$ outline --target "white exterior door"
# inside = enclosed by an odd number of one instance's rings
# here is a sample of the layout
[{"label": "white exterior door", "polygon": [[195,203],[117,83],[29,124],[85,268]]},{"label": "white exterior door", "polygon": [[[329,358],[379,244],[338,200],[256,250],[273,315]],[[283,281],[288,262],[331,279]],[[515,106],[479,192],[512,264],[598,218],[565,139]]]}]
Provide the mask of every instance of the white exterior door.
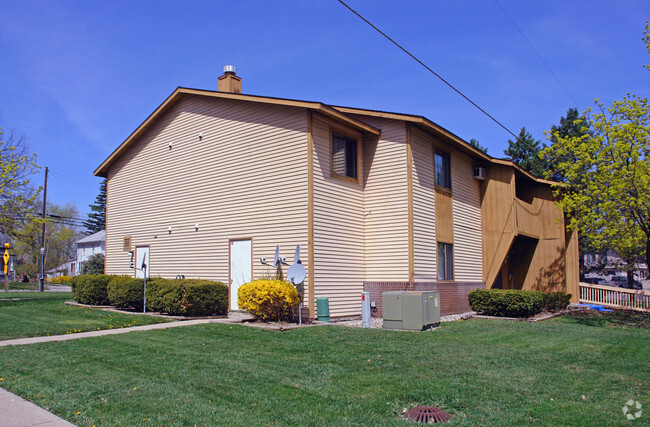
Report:
[{"label": "white exterior door", "polygon": [[[136,278],[145,278],[145,272],[146,270],[146,277],[150,277],[149,264],[149,247],[136,247],[135,261],[136,273]],[[143,262],[147,269],[144,271],[142,270],[143,266]]]},{"label": "white exterior door", "polygon": [[252,263],[251,240],[230,240],[230,304],[231,310],[238,310],[237,297],[237,292],[240,286],[251,281],[252,271]]}]

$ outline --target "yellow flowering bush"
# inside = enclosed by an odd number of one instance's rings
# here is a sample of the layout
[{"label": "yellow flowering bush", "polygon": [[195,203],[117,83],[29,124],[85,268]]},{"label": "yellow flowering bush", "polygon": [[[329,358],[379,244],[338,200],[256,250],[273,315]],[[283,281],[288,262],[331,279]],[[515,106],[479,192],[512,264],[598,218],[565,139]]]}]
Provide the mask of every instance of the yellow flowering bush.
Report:
[{"label": "yellow flowering bush", "polygon": [[67,276],[63,275],[51,279],[50,282],[50,283],[57,284],[69,284],[72,278],[71,276]]},{"label": "yellow flowering bush", "polygon": [[240,309],[247,311],[260,320],[285,320],[291,317],[293,313],[293,309],[298,305],[298,293],[295,287],[290,283],[281,280],[259,279],[240,286],[238,290],[238,305]]}]

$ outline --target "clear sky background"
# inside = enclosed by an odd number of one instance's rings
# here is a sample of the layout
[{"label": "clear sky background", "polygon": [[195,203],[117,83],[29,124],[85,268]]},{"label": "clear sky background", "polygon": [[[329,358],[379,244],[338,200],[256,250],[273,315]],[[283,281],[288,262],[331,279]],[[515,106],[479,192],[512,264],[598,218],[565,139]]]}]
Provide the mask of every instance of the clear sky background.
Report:
[{"label": "clear sky background", "polygon": [[[96,196],[101,179],[93,176],[93,172],[177,86],[215,90],[224,65],[233,64],[243,81],[243,93],[323,102],[332,104],[423,115],[468,141],[474,137],[496,157],[502,157],[510,135],[334,0],[136,1],[0,0],[0,126],[25,134],[41,165],[51,169],[47,200],[75,203],[84,218]],[[649,0],[592,1],[473,0],[442,1],[432,0],[347,0],[349,4],[517,134],[523,125],[538,139],[573,106],[583,112],[597,97],[607,104],[629,92],[648,98],[650,74],[641,66],[650,62],[641,39],[645,21],[650,18]],[[33,179],[42,184],[43,173]]]}]

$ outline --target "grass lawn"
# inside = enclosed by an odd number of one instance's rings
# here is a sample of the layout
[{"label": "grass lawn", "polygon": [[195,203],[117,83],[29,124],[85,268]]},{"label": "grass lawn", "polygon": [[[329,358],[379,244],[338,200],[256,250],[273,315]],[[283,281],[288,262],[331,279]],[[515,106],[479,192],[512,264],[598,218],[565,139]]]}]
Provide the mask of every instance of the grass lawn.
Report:
[{"label": "grass lawn", "polygon": [[[0,348],[0,385],[79,425],[252,425],[271,424],[296,425],[408,425],[395,415],[416,405],[437,405],[453,415],[450,425],[621,425],[627,423],[620,408],[631,398],[650,408],[650,329],[643,327],[643,321],[600,320],[587,316],[558,318],[538,323],[478,319],[444,324],[437,331],[418,333],[336,327],[316,327],[280,332],[235,325],[213,324],[25,346]],[[639,424],[648,423],[650,416],[645,410]]]},{"label": "grass lawn", "polygon": [[[35,282],[19,282],[11,281],[13,282],[8,282],[8,289],[11,290],[38,290],[39,288],[39,283]],[[1,286],[0,284],[0,288],[3,292],[4,290],[4,282],[2,282]],[[0,291],[0,298],[2,298],[1,293]]]},{"label": "grass lawn", "polygon": [[9,293],[0,292],[0,340],[28,337],[44,336],[141,325],[145,324],[165,322],[165,318],[147,316],[112,313],[99,310],[65,305],[64,302],[73,300],[70,292],[49,292],[37,293],[31,292],[19,293],[15,292]]}]

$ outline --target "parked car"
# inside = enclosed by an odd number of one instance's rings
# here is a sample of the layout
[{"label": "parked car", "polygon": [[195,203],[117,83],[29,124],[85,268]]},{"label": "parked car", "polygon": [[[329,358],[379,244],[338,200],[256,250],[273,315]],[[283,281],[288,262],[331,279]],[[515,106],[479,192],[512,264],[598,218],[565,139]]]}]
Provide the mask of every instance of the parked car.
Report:
[{"label": "parked car", "polygon": [[612,276],[611,279],[602,281],[598,284],[605,286],[620,287],[627,287],[627,277],[625,276]]},{"label": "parked car", "polygon": [[602,281],[603,283],[603,279],[599,278],[584,278],[584,283],[595,284],[601,284]]},{"label": "parked car", "polygon": [[[627,276],[612,276],[611,280],[601,282],[598,284],[605,286],[619,287],[624,288],[628,288],[628,281]],[[632,284],[632,289],[639,290],[644,289],[641,283],[635,280]]]}]

